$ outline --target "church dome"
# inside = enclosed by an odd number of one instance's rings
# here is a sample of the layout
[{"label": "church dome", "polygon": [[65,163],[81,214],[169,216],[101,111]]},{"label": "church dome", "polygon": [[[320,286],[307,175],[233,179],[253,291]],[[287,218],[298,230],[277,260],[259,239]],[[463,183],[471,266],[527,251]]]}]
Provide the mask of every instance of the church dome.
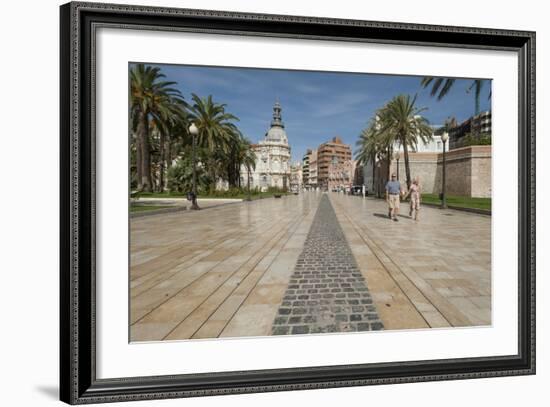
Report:
[{"label": "church dome", "polygon": [[280,142],[287,143],[287,135],[284,129],[284,125],[282,121],[281,112],[281,104],[277,101],[274,106],[273,111],[273,117],[270,128],[264,137],[266,141]]},{"label": "church dome", "polygon": [[271,127],[267,133],[266,134],[266,140],[271,141],[281,142],[285,142],[287,141],[287,137],[286,132],[282,127]]}]

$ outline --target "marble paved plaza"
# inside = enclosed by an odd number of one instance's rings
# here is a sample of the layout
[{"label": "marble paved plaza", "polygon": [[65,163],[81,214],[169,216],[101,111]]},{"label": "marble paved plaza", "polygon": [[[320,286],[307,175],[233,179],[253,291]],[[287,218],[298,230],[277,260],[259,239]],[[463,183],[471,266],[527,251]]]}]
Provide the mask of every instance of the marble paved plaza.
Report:
[{"label": "marble paved plaza", "polygon": [[487,325],[491,324],[490,217],[451,210],[422,207],[421,222],[413,222],[404,209],[399,222],[389,221],[384,202],[374,199],[316,192],[309,192],[299,195],[232,204],[208,209],[155,215],[130,220],[130,336],[132,341],[147,341],[352,331],[357,330],[402,329]]}]

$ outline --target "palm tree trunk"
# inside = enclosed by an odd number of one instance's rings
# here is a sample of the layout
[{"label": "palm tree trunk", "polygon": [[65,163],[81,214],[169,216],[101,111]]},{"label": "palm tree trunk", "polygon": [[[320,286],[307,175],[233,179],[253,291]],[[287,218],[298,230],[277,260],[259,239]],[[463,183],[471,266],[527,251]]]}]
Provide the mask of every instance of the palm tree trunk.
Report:
[{"label": "palm tree trunk", "polygon": [[[167,140],[166,151],[166,172],[172,166],[173,156],[172,141],[170,138]],[[166,175],[165,188],[167,185],[167,173]]]},{"label": "palm tree trunk", "polygon": [[[480,112],[480,86],[476,80],[476,84],[475,101],[475,118],[476,116],[476,119]],[[477,139],[479,138],[480,128],[482,126],[476,126],[475,130],[471,134]]]},{"label": "palm tree trunk", "polygon": [[141,143],[141,139],[139,135],[139,132],[136,132],[135,137],[136,159],[135,166],[136,164],[137,189],[140,190],[142,189],[142,160]]},{"label": "palm tree trunk", "polygon": [[250,167],[247,167],[247,195],[248,195],[247,199],[250,200],[250,175],[251,177],[250,171]]},{"label": "palm tree trunk", "polygon": [[[151,192],[151,177],[150,154],[149,140],[148,131],[149,124],[148,122],[147,113],[140,111],[139,115],[137,132],[140,148],[141,158],[140,156],[141,165],[139,165],[141,172],[138,182],[139,188],[141,191]],[[140,171],[138,170],[138,175]]]},{"label": "palm tree trunk", "polygon": [[235,166],[237,181],[237,186],[240,190],[241,187],[240,164],[238,163],[237,162]]},{"label": "palm tree trunk", "polygon": [[148,131],[146,130],[143,135],[142,144],[142,187],[143,191],[148,192],[152,192],[151,162],[150,145],[149,140]]},{"label": "palm tree trunk", "polygon": [[373,169],[372,174],[373,178],[372,182],[373,186],[373,194],[376,188],[375,181],[375,175],[376,163],[376,159],[374,156],[372,160]]},{"label": "palm tree trunk", "polygon": [[480,111],[480,99],[481,91],[483,84],[482,80],[475,80],[475,85],[474,83],[475,91],[475,116],[479,115]]},{"label": "palm tree trunk", "polygon": [[404,141],[404,139],[402,139],[403,150],[404,152],[405,166],[406,176],[407,190],[410,188],[411,182],[410,168],[409,161],[408,145]]},{"label": "palm tree trunk", "polygon": [[213,191],[215,191],[217,187],[216,171],[215,167],[214,169],[215,164],[214,160],[210,160],[209,170],[211,181],[212,185],[211,183],[210,189]]},{"label": "palm tree trunk", "polygon": [[237,186],[236,167],[236,162],[235,155],[233,155],[231,161],[230,167],[231,173],[231,175],[233,183],[232,187],[236,187]]},{"label": "palm tree trunk", "polygon": [[166,153],[165,155],[165,137],[164,132],[160,132],[159,147],[160,152],[159,175],[159,184],[158,189],[161,194],[164,190],[165,170]]},{"label": "palm tree trunk", "polygon": [[229,188],[233,187],[233,178],[232,173],[233,171],[232,164],[230,163],[225,166],[224,165],[226,173]]}]

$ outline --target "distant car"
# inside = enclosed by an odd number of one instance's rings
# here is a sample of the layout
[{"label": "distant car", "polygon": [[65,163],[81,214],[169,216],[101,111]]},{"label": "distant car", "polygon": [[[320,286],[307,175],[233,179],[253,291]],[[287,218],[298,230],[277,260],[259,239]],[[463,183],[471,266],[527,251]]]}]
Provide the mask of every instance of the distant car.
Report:
[{"label": "distant car", "polygon": [[[351,189],[351,194],[354,195],[362,195],[363,187],[362,185],[354,185]],[[365,195],[368,195],[368,191],[366,187],[365,188]]]}]

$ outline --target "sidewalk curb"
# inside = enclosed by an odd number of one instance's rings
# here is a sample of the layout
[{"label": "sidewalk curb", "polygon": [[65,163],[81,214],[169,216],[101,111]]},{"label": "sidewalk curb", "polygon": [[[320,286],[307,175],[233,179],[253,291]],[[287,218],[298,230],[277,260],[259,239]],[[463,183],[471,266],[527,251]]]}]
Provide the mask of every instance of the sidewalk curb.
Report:
[{"label": "sidewalk curb", "polygon": [[[492,216],[491,210],[487,210],[475,208],[470,208],[451,205],[447,205],[447,209],[449,209],[466,212],[473,213],[486,216]],[[440,204],[433,203],[421,202],[421,206],[427,206],[435,208],[441,208]],[[378,200],[383,201],[383,198],[377,198],[372,196],[370,197],[366,197],[367,199]],[[403,203],[407,201],[403,201]]]},{"label": "sidewalk curb", "polygon": [[[482,215],[487,216],[492,216],[491,211],[489,210],[480,209],[476,208],[470,208],[451,205],[447,205],[447,209],[451,209],[461,211],[473,213]],[[422,202],[421,205],[423,205],[432,207],[436,208],[440,208],[440,204],[428,203]]]},{"label": "sidewalk curb", "polygon": [[164,208],[156,210],[145,211],[141,212],[131,212],[129,213],[129,217],[130,219],[161,214],[170,213],[174,212],[185,211],[187,210],[187,206],[185,204],[184,206],[180,206],[172,208]]},{"label": "sidewalk curb", "polygon": [[[163,214],[178,212],[191,212],[191,210],[187,208],[187,205],[170,208],[164,208],[156,210],[145,211],[141,212],[130,212],[129,217],[130,219],[156,215]],[[209,209],[218,208],[223,206],[236,204],[248,202],[252,203],[252,202],[264,199],[271,199],[274,197],[263,197],[249,201],[245,199],[222,203],[218,205],[209,206],[201,208],[201,211]]]}]

